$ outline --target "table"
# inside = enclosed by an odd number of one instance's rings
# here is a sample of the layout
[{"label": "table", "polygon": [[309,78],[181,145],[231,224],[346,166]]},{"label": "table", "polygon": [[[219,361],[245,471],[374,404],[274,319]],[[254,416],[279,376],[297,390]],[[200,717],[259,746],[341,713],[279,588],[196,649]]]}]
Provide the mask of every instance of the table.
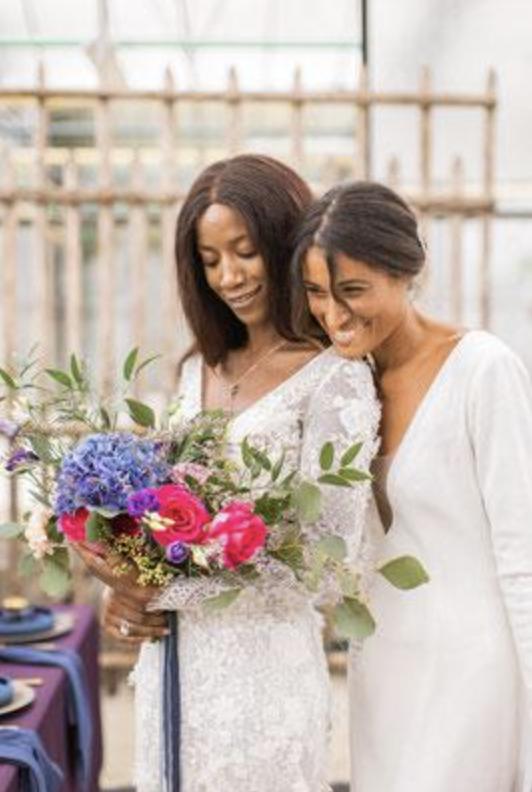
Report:
[{"label": "table", "polygon": [[[0,675],[6,674],[15,677],[41,677],[44,685],[34,688],[36,695],[35,700],[29,708],[0,718],[0,725],[15,725],[37,731],[49,755],[61,768],[66,776],[60,792],[77,792],[72,753],[70,749],[66,711],[67,682],[65,672],[60,668],[0,662]],[[54,610],[72,612],[75,617],[75,626],[71,633],[53,641],[56,646],[74,649],[81,657],[86,671],[93,722],[93,747],[91,792],[99,792],[98,779],[102,763],[102,736],[99,697],[99,675],[98,664],[99,630],[94,611],[89,606],[59,606]],[[0,763],[0,792],[19,792],[17,767]]]}]

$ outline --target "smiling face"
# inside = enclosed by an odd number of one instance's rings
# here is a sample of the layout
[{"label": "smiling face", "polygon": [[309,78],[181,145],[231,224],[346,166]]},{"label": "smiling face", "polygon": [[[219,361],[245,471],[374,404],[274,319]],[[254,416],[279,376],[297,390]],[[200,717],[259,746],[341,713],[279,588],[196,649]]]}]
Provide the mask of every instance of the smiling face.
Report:
[{"label": "smiling face", "polygon": [[410,281],[407,277],[393,277],[382,270],[339,253],[335,257],[335,276],[332,284],[325,253],[321,248],[314,246],[308,250],[303,263],[303,280],[310,310],[330,338],[337,352],[346,358],[360,358],[379,349],[401,325],[409,309],[408,289]]},{"label": "smiling face", "polygon": [[246,326],[262,324],[268,321],[269,317],[267,272],[263,259],[252,239],[241,215],[236,211],[222,204],[211,204],[197,222],[197,243],[207,282],[210,287]]}]

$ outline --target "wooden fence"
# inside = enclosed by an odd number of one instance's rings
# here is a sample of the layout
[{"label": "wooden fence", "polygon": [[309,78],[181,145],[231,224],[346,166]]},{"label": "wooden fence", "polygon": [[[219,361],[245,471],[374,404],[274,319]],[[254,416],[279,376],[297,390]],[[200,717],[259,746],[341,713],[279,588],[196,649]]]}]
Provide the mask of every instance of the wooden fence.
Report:
[{"label": "wooden fence", "polygon": [[[27,341],[39,341],[41,356],[52,364],[61,364],[66,353],[92,354],[97,360],[101,388],[110,389],[119,352],[138,344],[144,350],[164,353],[156,385],[148,383],[144,386],[168,394],[175,386],[175,360],[188,339],[178,303],[174,269],[173,238],[176,215],[193,170],[195,140],[187,139],[180,121],[183,109],[191,106],[222,114],[223,122],[215,149],[220,157],[248,149],[244,117],[247,108],[283,107],[289,115],[287,161],[310,179],[317,191],[329,186],[334,169],[313,175],[309,166],[307,114],[317,108],[351,108],[354,120],[348,131],[350,154],[342,163],[341,175],[356,178],[372,177],[371,152],[373,113],[379,107],[407,108],[417,115],[419,136],[417,144],[418,179],[406,185],[400,179],[401,160],[394,158],[388,163],[388,182],[403,191],[419,211],[427,238],[435,218],[445,218],[450,232],[449,290],[454,321],[463,318],[463,230],[468,218],[479,220],[478,303],[482,323],[489,326],[491,234],[494,205],[494,174],[496,93],[494,75],[490,73],[483,93],[441,93],[432,89],[430,71],[423,70],[417,91],[387,92],[370,89],[364,70],[354,90],[314,91],[305,89],[300,71],[295,73],[291,90],[271,92],[241,90],[235,69],[230,74],[225,92],[179,91],[168,72],[162,90],[66,90],[48,86],[41,67],[37,87],[30,89],[0,88],[0,107],[31,111],[31,143],[25,146],[4,141],[0,153],[0,260],[2,287],[0,292],[1,358],[4,362]],[[437,190],[433,176],[434,112],[441,109],[476,111],[481,117],[482,176],[478,183],[465,189],[464,162],[457,157],[445,190]],[[147,148],[135,141],[129,147],[112,139],[115,108],[151,106],[160,131]],[[51,139],[50,117],[63,107],[89,115],[94,131],[92,143],[81,145]],[[22,229],[32,237],[30,263],[21,248]],[[15,517],[15,489],[11,488],[4,511]],[[157,158],[156,180],[150,177],[147,156]],[[150,316],[158,328],[154,343],[149,336]],[[86,228],[92,229],[94,246],[87,251]],[[120,311],[125,319],[121,327],[116,318]]]}]

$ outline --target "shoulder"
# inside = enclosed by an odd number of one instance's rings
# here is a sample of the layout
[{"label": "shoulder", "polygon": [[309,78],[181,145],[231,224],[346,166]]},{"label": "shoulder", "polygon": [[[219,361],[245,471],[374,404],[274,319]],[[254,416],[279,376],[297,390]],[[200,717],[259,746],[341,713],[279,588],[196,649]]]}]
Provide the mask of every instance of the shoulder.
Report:
[{"label": "shoulder", "polygon": [[528,377],[527,370],[519,356],[503,341],[495,335],[487,331],[481,330],[475,330],[468,333],[460,343],[464,346],[462,364],[470,373],[471,382],[494,378],[513,373]]},{"label": "shoulder", "polygon": [[319,362],[320,384],[322,388],[329,388],[344,385],[349,390],[365,392],[369,395],[375,396],[376,390],[372,371],[369,363],[364,360],[352,360],[341,357],[331,348],[321,354]]}]

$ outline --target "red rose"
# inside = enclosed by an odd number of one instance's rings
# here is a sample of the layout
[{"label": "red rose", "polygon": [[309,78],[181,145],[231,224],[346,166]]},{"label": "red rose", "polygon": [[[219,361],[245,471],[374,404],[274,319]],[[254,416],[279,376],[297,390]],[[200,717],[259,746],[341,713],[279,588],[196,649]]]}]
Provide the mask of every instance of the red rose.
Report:
[{"label": "red rose", "polygon": [[62,514],[59,518],[58,522],[59,528],[69,541],[74,542],[85,542],[86,538],[86,533],[85,528],[89,513],[87,509],[83,508],[79,508],[75,512]]},{"label": "red rose", "polygon": [[254,513],[252,504],[240,501],[233,501],[225,506],[216,516],[212,523],[212,528],[208,535],[220,539],[223,547],[224,565],[228,568],[232,569],[252,558],[256,551],[265,545],[267,530],[266,526],[262,518]]},{"label": "red rose", "polygon": [[132,536],[138,535],[141,531],[138,521],[134,518],[127,514],[121,513],[111,519],[111,528],[114,535],[124,535],[124,534]]},{"label": "red rose", "polygon": [[211,518],[203,502],[184,487],[173,484],[166,484],[153,490],[158,499],[160,504],[158,511],[159,516],[172,520],[172,524],[163,531],[153,531],[152,535],[155,541],[164,546],[178,541],[190,544],[202,544],[208,538],[204,528]]}]

